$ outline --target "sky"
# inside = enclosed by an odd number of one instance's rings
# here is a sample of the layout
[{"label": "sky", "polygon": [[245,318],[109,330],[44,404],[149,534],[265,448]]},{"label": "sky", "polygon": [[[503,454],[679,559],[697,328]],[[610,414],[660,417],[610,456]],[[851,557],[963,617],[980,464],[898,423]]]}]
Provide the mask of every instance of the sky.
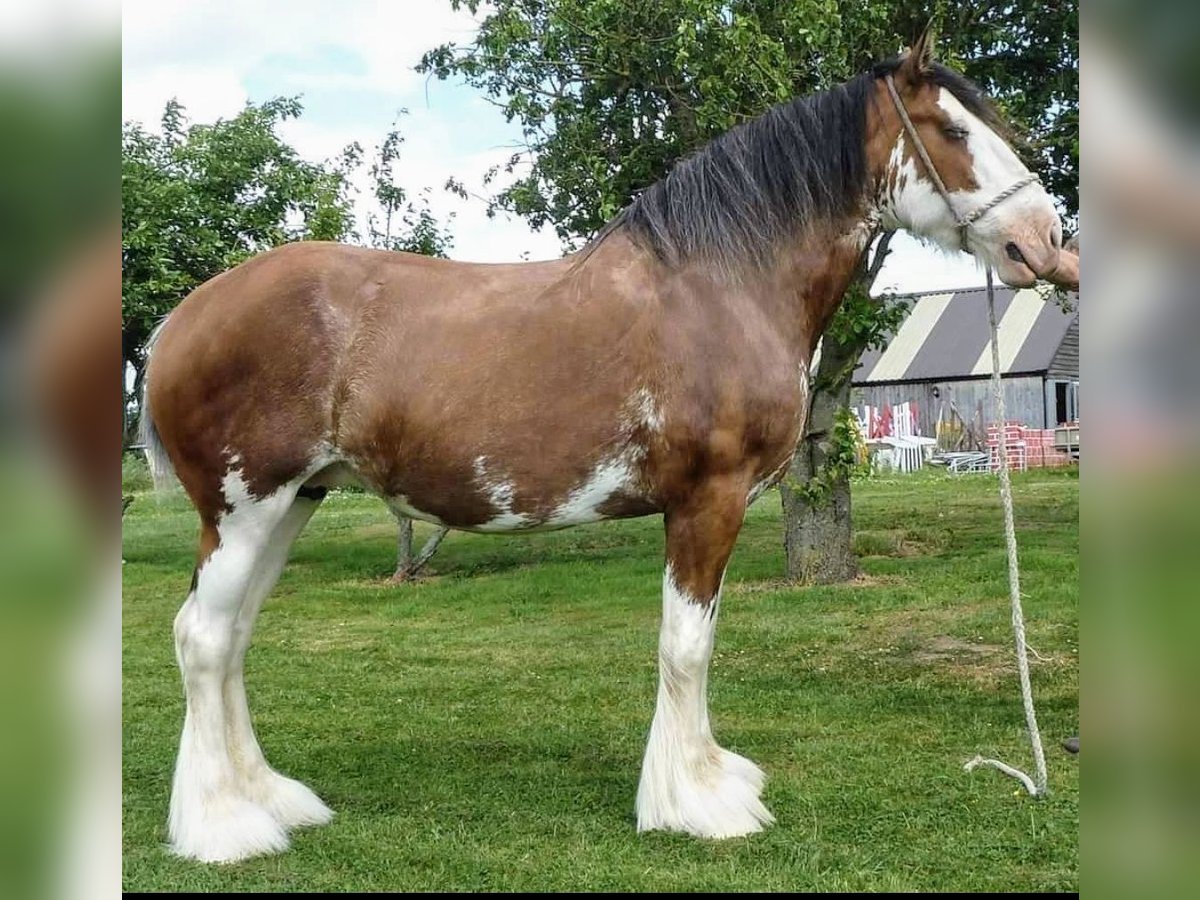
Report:
[{"label": "sky", "polygon": [[[408,110],[397,123],[405,139],[395,170],[398,183],[411,194],[429,186],[431,211],[444,223],[452,212],[453,259],[495,262],[558,257],[563,249],[552,228],[534,232],[524,219],[499,213],[489,220],[484,198],[501,187],[503,180],[485,188],[482,175],[514,153],[521,134],[480,92],[460,82],[434,80],[413,70],[424,51],[446,42],[469,43],[477,25],[470,13],[452,11],[448,0],[340,0],[236,0],[127,0],[122,5],[123,118],[156,128],[167,100],[178,98],[194,123],[234,116],[248,101],[261,102],[275,96],[300,95],[305,113],[280,127],[281,136],[306,159],[327,160],[355,140],[369,152],[393,126],[401,109]],[[982,285],[983,271],[965,254],[950,255],[899,234],[875,289],[912,292]],[[465,200],[442,190],[451,175],[464,183],[471,195]],[[368,208],[364,165],[355,202],[362,217]]]}]

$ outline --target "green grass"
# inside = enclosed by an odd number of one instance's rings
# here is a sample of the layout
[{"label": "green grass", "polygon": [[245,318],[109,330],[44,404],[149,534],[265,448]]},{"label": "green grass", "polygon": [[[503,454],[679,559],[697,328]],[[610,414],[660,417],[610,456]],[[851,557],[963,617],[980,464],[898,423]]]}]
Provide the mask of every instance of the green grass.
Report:
[{"label": "green grass", "polygon": [[124,877],[126,890],[983,890],[1006,891],[1078,890],[1078,766],[1058,742],[1078,729],[1078,478],[1061,470],[1014,477],[1029,641],[1043,659],[1033,661],[1033,683],[1050,765],[1051,797],[1032,801],[1015,782],[989,769],[964,774],[960,765],[978,751],[1026,768],[1031,766],[1012,654],[1001,520],[994,479],[933,474],[872,480],[855,486],[855,516],[865,576],[851,585],[800,590],[783,584],[778,496],[769,493],[750,512],[728,572],[710,684],[713,725],[720,743],[756,761],[769,775],[764,799],[779,823],[758,836],[721,842],[634,831],[633,804],[644,743],[654,706],[662,555],[661,522],[656,517],[522,537],[449,535],[424,582],[397,587],[384,582],[394,563],[394,523],[380,502],[360,494],[332,494],[296,546],[292,561],[262,615],[246,667],[250,700],[261,742],[272,765],[312,786],[338,813],[331,826],[298,832],[288,853],[220,868],[175,860],[164,849],[166,807],[183,710],[170,626],[190,580],[196,524],[185,498],[140,496],[124,518]]}]

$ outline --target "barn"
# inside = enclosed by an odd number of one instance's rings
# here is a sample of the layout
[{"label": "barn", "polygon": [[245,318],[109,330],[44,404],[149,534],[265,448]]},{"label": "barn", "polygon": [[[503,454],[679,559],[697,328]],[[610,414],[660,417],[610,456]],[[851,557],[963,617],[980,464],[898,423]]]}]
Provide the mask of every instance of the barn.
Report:
[{"label": "barn", "polygon": [[[892,407],[908,402],[914,404],[919,434],[934,436],[939,415],[947,418],[952,410],[967,421],[980,417],[987,423],[993,418],[990,379],[992,370],[986,288],[909,295],[909,313],[885,347],[865,352],[853,376],[851,402],[853,406]],[[998,288],[995,295],[1005,407],[1008,419],[1036,429],[1051,429],[1060,424],[1079,420],[1079,337],[1078,294],[1068,294],[1067,310],[1033,289]]]}]

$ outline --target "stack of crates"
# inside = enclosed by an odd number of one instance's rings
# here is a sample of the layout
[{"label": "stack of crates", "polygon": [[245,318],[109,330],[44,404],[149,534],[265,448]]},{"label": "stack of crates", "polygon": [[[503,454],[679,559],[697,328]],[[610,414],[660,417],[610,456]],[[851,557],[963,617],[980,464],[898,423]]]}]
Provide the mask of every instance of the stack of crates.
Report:
[{"label": "stack of crates", "polygon": [[[1023,471],[1029,468],[1069,466],[1074,462],[1070,455],[1055,449],[1055,429],[1043,429],[1027,428],[1018,422],[1010,421],[1005,426],[1005,432],[1010,470]],[[986,429],[991,471],[998,471],[1000,466],[999,447],[999,428],[993,424]]]},{"label": "stack of crates", "polygon": [[[1025,427],[1019,422],[1010,421],[1004,424],[1004,433],[1007,455],[1007,466],[1010,471],[1025,471],[1029,465],[1025,437]],[[1001,466],[999,426],[991,424],[987,428],[987,442],[989,453],[991,471],[999,471]]]}]

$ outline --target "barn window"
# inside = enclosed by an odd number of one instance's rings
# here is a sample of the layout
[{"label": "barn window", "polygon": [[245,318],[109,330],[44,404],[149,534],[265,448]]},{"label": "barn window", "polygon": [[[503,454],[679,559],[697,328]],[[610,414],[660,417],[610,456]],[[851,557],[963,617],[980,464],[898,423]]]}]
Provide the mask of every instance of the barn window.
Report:
[{"label": "barn window", "polygon": [[1079,381],[1058,381],[1054,383],[1055,391],[1055,421],[1059,424],[1076,421],[1078,417],[1078,403]]}]

